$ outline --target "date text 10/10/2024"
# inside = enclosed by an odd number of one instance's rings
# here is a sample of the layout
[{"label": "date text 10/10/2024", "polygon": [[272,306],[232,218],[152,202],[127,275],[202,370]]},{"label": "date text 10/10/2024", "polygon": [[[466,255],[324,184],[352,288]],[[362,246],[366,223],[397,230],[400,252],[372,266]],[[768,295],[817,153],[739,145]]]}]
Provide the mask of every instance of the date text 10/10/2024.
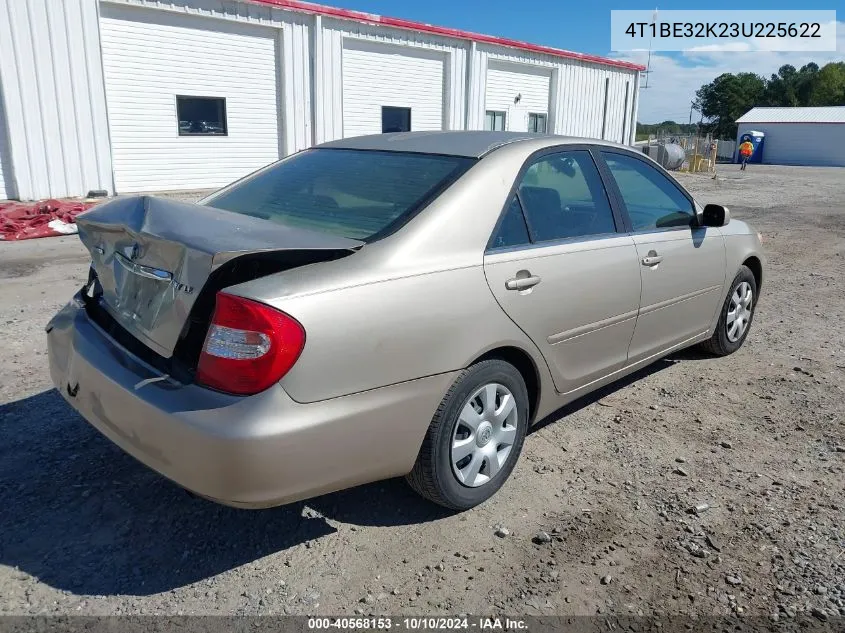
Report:
[{"label": "date text 10/10/2024", "polygon": [[389,630],[394,629],[402,631],[435,630],[481,630],[486,631],[523,630],[527,628],[525,621],[519,619],[487,617],[370,617],[359,616],[355,617],[317,617],[308,619],[307,628],[311,630],[329,630],[333,629],[362,630]]}]

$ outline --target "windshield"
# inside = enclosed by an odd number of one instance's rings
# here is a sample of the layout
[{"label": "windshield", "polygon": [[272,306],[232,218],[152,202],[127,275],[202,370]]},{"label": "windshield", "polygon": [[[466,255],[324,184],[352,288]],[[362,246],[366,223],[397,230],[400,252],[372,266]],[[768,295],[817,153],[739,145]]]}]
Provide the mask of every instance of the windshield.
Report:
[{"label": "windshield", "polygon": [[242,214],[258,217],[289,226],[314,230],[364,240],[388,232],[403,223],[467,170],[476,160],[462,157],[392,152],[335,149],[317,149],[300,153],[267,168],[202,201],[206,205]]}]

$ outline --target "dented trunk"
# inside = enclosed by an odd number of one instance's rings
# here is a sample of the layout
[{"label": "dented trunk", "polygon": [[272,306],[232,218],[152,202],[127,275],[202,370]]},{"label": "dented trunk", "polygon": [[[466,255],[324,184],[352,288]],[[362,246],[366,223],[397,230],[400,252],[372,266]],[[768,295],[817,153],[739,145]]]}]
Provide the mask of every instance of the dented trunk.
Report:
[{"label": "dented trunk", "polygon": [[282,225],[267,220],[205,206],[146,196],[115,199],[77,217],[80,238],[91,254],[93,270],[97,280],[97,308],[103,310],[126,332],[165,359],[171,358],[179,344],[187,361],[198,352],[213,305],[215,292],[224,287],[297,266],[347,255],[364,244],[360,241]]}]

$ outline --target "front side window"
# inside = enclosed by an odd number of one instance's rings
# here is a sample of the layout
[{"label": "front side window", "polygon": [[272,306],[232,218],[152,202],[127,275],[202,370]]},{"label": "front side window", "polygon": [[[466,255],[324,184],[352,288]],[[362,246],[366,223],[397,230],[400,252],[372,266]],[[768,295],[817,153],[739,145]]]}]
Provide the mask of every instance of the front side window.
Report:
[{"label": "front side window", "polygon": [[627,155],[608,152],[602,153],[617,185],[631,221],[633,230],[642,231],[693,226],[695,222],[695,212],[692,204],[676,185],[654,167],[643,161]]},{"label": "front side window", "polygon": [[226,136],[228,132],[227,126],[226,99],[221,97],[206,97],[180,96],[176,95],[177,107],[178,131],[180,136]]},{"label": "front side window", "polygon": [[546,133],[547,129],[547,115],[544,113],[529,113],[528,118],[528,131],[535,133]]},{"label": "front side window", "polygon": [[506,113],[502,111],[491,111],[486,111],[485,125],[485,129],[491,131],[505,131]]},{"label": "front side window", "polygon": [[411,131],[411,108],[404,107],[382,106],[382,133],[401,132],[407,132]]},{"label": "front side window", "polygon": [[576,150],[544,156],[529,166],[519,186],[519,192],[528,225],[534,241],[538,242],[611,233],[617,230],[608,198],[598,171],[589,152],[584,150]]},{"label": "front side window", "polygon": [[246,215],[262,218],[285,225],[366,240],[403,222],[465,172],[477,160],[463,157],[395,152],[337,149],[316,149],[302,152],[268,167],[203,200],[202,204]]}]

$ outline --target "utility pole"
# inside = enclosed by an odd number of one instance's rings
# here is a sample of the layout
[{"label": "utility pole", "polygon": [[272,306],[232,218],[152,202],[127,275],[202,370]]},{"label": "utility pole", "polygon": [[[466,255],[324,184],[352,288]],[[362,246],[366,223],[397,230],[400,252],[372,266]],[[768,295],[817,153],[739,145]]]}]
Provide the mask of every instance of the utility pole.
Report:
[{"label": "utility pole", "polygon": [[[645,76],[645,82],[641,89],[648,89],[649,87],[648,82],[649,76],[651,72],[650,67],[651,53],[652,51],[653,35],[650,38],[647,59],[647,65],[646,70],[642,72]],[[651,24],[656,24],[658,11],[656,7],[653,12],[652,20]]]}]

